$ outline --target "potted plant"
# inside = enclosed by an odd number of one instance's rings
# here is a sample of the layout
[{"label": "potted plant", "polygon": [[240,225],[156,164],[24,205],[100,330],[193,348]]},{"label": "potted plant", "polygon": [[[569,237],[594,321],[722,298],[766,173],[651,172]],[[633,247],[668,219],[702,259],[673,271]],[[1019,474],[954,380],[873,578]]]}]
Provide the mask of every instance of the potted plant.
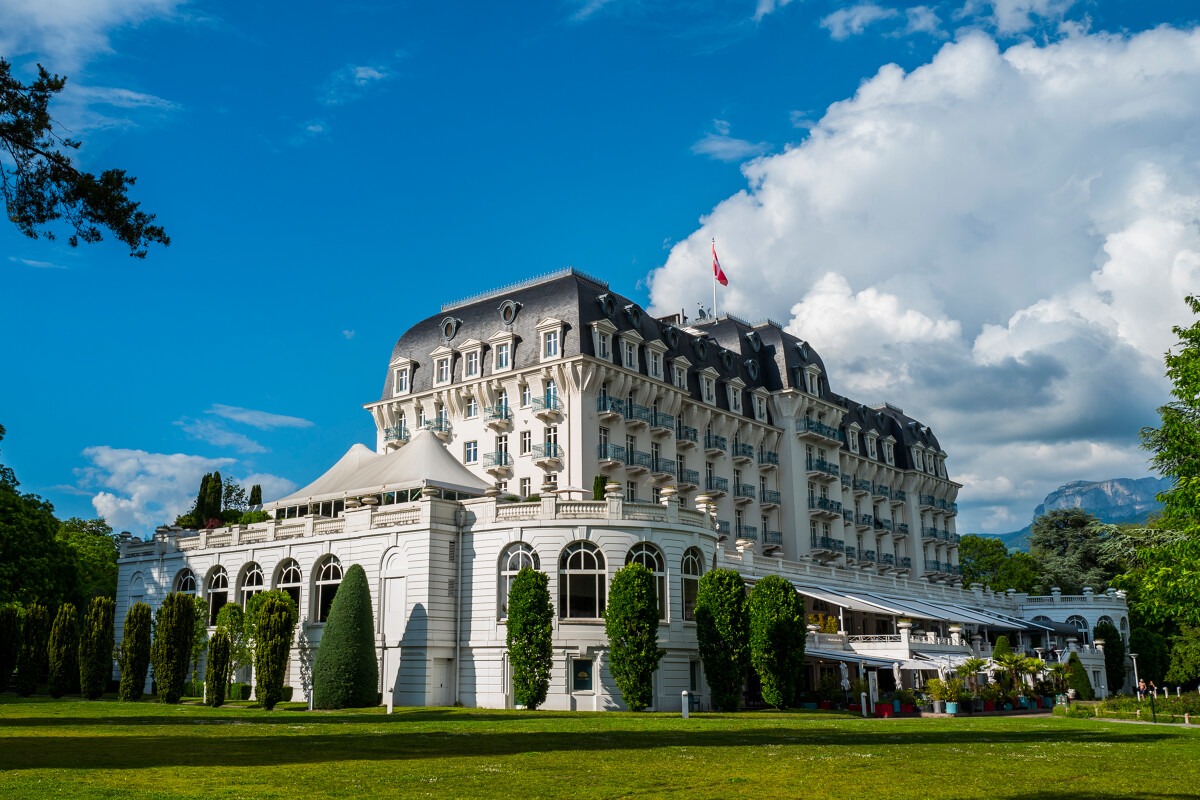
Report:
[{"label": "potted plant", "polygon": [[963,686],[961,680],[954,678],[943,683],[942,690],[946,713],[953,715],[958,713],[959,700],[963,691]]},{"label": "potted plant", "polygon": [[823,710],[833,710],[835,702],[842,698],[843,694],[836,676],[831,672],[826,672],[821,678],[818,687],[818,691],[820,699],[819,704],[819,708]]},{"label": "potted plant", "polygon": [[933,708],[933,713],[944,713],[945,694],[946,682],[938,678],[933,678],[926,682],[926,690],[932,700]]},{"label": "potted plant", "polygon": [[988,712],[992,712],[996,711],[997,701],[1000,695],[999,685],[993,683],[982,684],[979,690],[983,705],[983,711]]},{"label": "potted plant", "polygon": [[894,716],[895,712],[895,708],[893,704],[894,698],[892,693],[885,693],[875,705],[875,717],[889,718]]},{"label": "potted plant", "polygon": [[895,692],[895,696],[899,712],[904,713],[915,713],[915,708],[917,700],[915,692],[910,689],[901,688]]},{"label": "potted plant", "polygon": [[864,679],[859,678],[851,681],[850,700],[848,707],[850,711],[862,712],[862,704],[861,699],[863,695],[869,691],[869,687],[868,682]]}]

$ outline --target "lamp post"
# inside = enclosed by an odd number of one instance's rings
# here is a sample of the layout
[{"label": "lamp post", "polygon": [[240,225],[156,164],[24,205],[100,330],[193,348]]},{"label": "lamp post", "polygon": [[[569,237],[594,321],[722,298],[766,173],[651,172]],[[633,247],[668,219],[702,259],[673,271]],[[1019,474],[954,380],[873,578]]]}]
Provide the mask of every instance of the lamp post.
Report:
[{"label": "lamp post", "polygon": [[1140,682],[1138,674],[1137,661],[1137,654],[1131,652],[1129,655],[1132,660],[1134,673],[1134,682],[1135,692],[1140,694]]}]

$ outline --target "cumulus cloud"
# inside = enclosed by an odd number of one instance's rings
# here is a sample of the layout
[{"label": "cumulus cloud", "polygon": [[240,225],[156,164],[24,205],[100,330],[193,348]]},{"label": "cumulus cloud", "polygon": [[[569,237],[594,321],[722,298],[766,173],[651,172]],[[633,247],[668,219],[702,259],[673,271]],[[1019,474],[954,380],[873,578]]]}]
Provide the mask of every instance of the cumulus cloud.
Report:
[{"label": "cumulus cloud", "polygon": [[872,2],[864,2],[845,8],[841,8],[825,17],[821,21],[821,26],[829,31],[833,40],[843,40],[862,33],[868,27],[877,22],[899,16],[899,12],[895,9],[883,7]]},{"label": "cumulus cloud", "polygon": [[311,421],[303,418],[221,404],[215,404],[206,412],[229,420],[245,424],[263,430],[267,430],[279,428],[309,428],[315,424]]},{"label": "cumulus cloud", "polygon": [[758,0],[753,18],[756,22],[760,21],[768,15],[790,4],[793,0]]},{"label": "cumulus cloud", "polygon": [[905,9],[906,23],[904,30],[905,34],[923,33],[942,38],[947,35],[941,29],[941,21],[935,9],[929,6],[918,6]]},{"label": "cumulus cloud", "polygon": [[1076,0],[968,0],[960,11],[960,16],[967,18],[978,17],[989,23],[1000,35],[1005,36],[1023,33],[1035,27],[1041,22],[1055,24],[1062,21]]},{"label": "cumulus cloud", "polygon": [[[1019,528],[1042,496],[1067,480],[1145,475],[1146,456],[1135,447],[1138,427],[1156,421],[1154,410],[1166,397],[1161,354],[1175,343],[1170,326],[1191,321],[1182,299],[1200,280],[1200,170],[1190,145],[1200,136],[1200,32],[1164,27],[1129,36],[1072,32],[1049,44],[1020,43],[1005,50],[979,32],[945,45],[930,62],[908,73],[894,65],[883,66],[854,96],[831,105],[802,142],[744,165],[747,187],[719,204],[649,278],[654,309],[692,307],[696,279],[706,274],[710,239],[717,237],[729,284],[720,306],[745,317],[787,319],[790,331],[812,342],[830,369],[830,386],[860,401],[891,400],[934,427],[964,488],[960,529],[971,531],[1012,519]],[[1029,13],[1052,12],[1054,4],[1025,3]]]},{"label": "cumulus cloud", "polygon": [[756,143],[748,140],[736,138],[731,135],[731,126],[727,120],[717,119],[713,121],[712,129],[692,146],[693,153],[717,160],[730,162],[747,160],[766,152],[769,147],[768,143],[760,142]]}]

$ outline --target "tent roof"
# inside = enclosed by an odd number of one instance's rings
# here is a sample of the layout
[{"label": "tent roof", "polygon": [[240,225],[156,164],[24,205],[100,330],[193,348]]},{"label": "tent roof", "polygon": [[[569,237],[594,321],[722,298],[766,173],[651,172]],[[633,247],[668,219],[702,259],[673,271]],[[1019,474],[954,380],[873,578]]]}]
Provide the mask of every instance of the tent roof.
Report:
[{"label": "tent roof", "polygon": [[386,454],[376,454],[362,444],[356,444],[325,473],[314,482],[290,495],[265,505],[269,509],[304,503],[318,502],[429,486],[472,495],[482,495],[491,487],[454,458],[435,434],[429,431],[418,431],[407,445]]}]

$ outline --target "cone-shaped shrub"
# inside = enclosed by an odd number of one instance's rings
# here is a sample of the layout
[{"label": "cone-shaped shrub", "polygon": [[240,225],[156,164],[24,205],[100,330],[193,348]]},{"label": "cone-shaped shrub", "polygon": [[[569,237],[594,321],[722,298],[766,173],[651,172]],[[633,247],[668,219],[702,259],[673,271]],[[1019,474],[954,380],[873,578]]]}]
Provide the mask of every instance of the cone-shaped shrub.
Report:
[{"label": "cone-shaped shrub", "polygon": [[1094,700],[1095,694],[1086,670],[1076,652],[1071,652],[1067,662],[1068,668],[1068,687],[1075,690],[1077,700]]},{"label": "cone-shaped shrub", "polygon": [[695,611],[699,650],[714,706],[719,711],[737,711],[748,666],[749,619],[746,611],[745,584],[740,574],[733,570],[720,569],[707,572],[699,581]]},{"label": "cone-shaped shrub", "polygon": [[59,698],[67,694],[76,694],[79,690],[79,666],[78,662],[79,628],[76,607],[70,603],[66,603],[59,607],[50,636],[48,651],[49,667],[48,686],[51,697]]},{"label": "cone-shaped shrub", "polygon": [[112,675],[112,659],[114,640],[114,626],[115,604],[110,597],[95,597],[90,601],[79,643],[79,676],[81,692],[86,699],[97,699],[102,696]]},{"label": "cone-shaped shrub", "polygon": [[150,660],[152,616],[149,605],[139,602],[131,606],[126,615],[118,658],[121,674],[118,692],[119,699],[126,701],[136,701],[142,699]]},{"label": "cone-shaped shrub", "polygon": [[209,641],[206,674],[206,703],[214,708],[223,705],[230,671],[230,664],[231,644],[229,635],[224,630],[217,630]]},{"label": "cone-shaped shrub", "polygon": [[775,575],[768,575],[759,580],[751,591],[748,602],[750,625],[750,648],[751,662],[760,679],[763,701],[777,708],[785,708],[792,705],[803,668],[806,634],[803,605],[794,588],[787,580]]},{"label": "cone-shaped shrub", "polygon": [[514,578],[509,591],[506,641],[508,655],[511,666],[515,704],[534,710],[546,700],[552,664],[552,622],[554,614],[549,595],[547,574],[524,566]]},{"label": "cone-shaped shrub", "polygon": [[48,671],[47,658],[47,646],[49,634],[49,617],[47,607],[37,604],[27,607],[23,624],[21,646],[18,657],[17,691],[22,696],[31,696]]},{"label": "cone-shaped shrub", "polygon": [[653,704],[654,674],[665,651],[658,647],[659,611],[654,574],[642,564],[634,562],[619,570],[613,578],[608,602],[604,614],[606,632],[610,646],[609,669],[627,707],[633,711],[641,711]]},{"label": "cone-shaped shrub", "polygon": [[334,597],[317,652],[313,669],[314,705],[319,708],[344,708],[378,706],[378,667],[374,642],[374,627],[370,595],[365,570],[355,563],[347,571]]},{"label": "cone-shaped shrub", "polygon": [[993,648],[992,657],[995,658],[1011,654],[1012,650],[1006,635],[999,635]]},{"label": "cone-shaped shrub", "polygon": [[21,623],[19,606],[0,606],[0,692],[6,691],[18,660],[21,644]]},{"label": "cone-shaped shrub", "polygon": [[182,696],[188,671],[194,627],[195,606],[191,595],[174,592],[167,596],[155,616],[154,639],[151,648],[151,660],[153,664],[158,696],[162,703],[177,704]]},{"label": "cone-shaped shrub", "polygon": [[278,589],[255,596],[255,600],[261,597],[256,607],[254,629],[256,638],[254,660],[256,684],[256,698],[265,709],[270,710],[282,699],[285,680],[294,631],[299,616],[295,603],[287,593]]}]

